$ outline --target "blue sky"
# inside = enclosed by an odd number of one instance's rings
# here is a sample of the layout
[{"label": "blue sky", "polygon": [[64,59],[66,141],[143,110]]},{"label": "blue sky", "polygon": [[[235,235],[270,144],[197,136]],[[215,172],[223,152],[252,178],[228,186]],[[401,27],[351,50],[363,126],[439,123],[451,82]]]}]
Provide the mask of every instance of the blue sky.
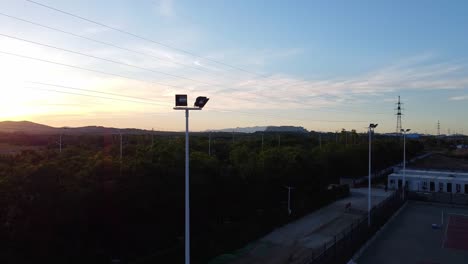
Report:
[{"label": "blue sky", "polygon": [[[336,131],[342,128],[363,131],[368,122],[379,122],[379,132],[395,131],[396,119],[393,106],[399,94],[404,104],[403,125],[419,132],[435,133],[437,120],[441,122],[442,132],[468,132],[465,114],[468,110],[468,1],[213,1],[146,0],[136,1],[68,1],[36,0],[43,4],[109,25],[166,45],[162,46],[66,15],[24,0],[0,0],[0,51],[66,64],[113,74],[103,74],[0,53],[0,68],[5,74],[0,83],[4,95],[0,101],[0,119],[22,120],[27,119],[56,126],[98,125],[179,130],[183,129],[183,114],[171,109],[174,93],[187,93],[192,100],[198,95],[210,96],[211,100],[204,111],[192,114],[192,126],[194,130],[261,125],[299,125],[311,130]],[[48,29],[9,17],[5,14],[65,31],[91,39],[116,45],[131,52]],[[155,104],[129,102],[127,97],[119,97],[108,93],[146,98]],[[94,58],[47,47],[38,43],[90,55]],[[55,86],[50,84],[89,90],[79,90]],[[13,38],[37,42],[35,44]],[[120,63],[105,61],[96,57]]]}]

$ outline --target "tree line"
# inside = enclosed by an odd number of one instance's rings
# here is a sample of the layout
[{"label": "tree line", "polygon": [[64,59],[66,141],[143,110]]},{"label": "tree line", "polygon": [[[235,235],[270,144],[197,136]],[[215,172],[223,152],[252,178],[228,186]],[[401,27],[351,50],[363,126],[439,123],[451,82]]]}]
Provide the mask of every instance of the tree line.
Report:
[{"label": "tree line", "polygon": [[[169,136],[127,135],[123,137],[122,160],[120,156],[120,135],[99,135],[63,136],[63,151],[58,152],[56,136],[44,136],[1,134],[0,141],[8,141],[10,136],[16,144],[41,144],[44,149],[24,151],[17,155],[0,156],[0,257],[7,263],[45,262],[50,263],[110,263],[114,258],[126,263],[183,263],[184,241],[184,134],[173,134]],[[233,251],[260,237],[273,229],[346,195],[349,191],[346,187],[328,188],[330,184],[338,183],[341,176],[360,177],[367,175],[368,150],[367,135],[353,132],[346,135],[339,133],[320,134],[312,133],[255,133],[251,134],[211,133],[196,133],[191,136],[190,148],[192,256],[193,263],[206,263],[216,256]],[[373,169],[379,170],[402,161],[402,141],[398,138],[378,136],[373,144]],[[423,151],[423,144],[417,140],[407,140],[407,156],[413,156]],[[292,215],[287,214],[287,190],[284,186],[292,186]]]}]

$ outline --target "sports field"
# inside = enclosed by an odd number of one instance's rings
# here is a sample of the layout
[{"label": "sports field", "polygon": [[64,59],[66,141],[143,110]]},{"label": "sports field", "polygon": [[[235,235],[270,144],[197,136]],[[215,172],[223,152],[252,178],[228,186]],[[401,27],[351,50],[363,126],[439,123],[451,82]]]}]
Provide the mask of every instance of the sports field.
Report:
[{"label": "sports field", "polygon": [[382,231],[357,260],[356,263],[361,264],[366,264],[377,263],[381,264],[388,263],[430,264],[443,263],[468,263],[468,207],[455,207],[418,202],[411,201],[405,207]]}]

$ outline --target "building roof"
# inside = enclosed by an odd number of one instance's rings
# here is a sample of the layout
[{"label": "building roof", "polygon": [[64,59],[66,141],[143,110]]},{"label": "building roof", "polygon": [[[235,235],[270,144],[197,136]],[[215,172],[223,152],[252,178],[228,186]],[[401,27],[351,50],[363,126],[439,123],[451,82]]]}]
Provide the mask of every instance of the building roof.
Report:
[{"label": "building roof", "polygon": [[[454,172],[446,171],[420,170],[406,169],[406,174],[407,176],[412,175],[424,176],[435,177],[443,177],[456,178],[458,179],[463,178],[467,178],[468,180],[468,173]],[[400,170],[390,175],[397,174],[398,174],[402,175],[404,171]]]},{"label": "building roof", "polygon": [[[446,177],[442,176],[422,175],[408,175],[407,173],[406,178],[409,179],[417,179],[436,180],[456,181],[461,182],[467,182],[468,184],[468,178],[462,177]],[[394,173],[388,176],[391,177],[402,178],[403,176],[403,174],[399,173]]]}]

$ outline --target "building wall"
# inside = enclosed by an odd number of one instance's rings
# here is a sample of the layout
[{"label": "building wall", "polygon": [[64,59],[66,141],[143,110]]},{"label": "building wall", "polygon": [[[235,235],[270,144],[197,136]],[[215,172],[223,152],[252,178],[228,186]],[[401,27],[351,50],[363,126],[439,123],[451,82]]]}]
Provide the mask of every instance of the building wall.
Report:
[{"label": "building wall", "polygon": [[[408,190],[412,191],[429,192],[448,192],[448,187],[451,183],[451,193],[468,194],[468,178],[458,178],[448,179],[444,178],[440,179],[436,178],[420,178],[412,176],[408,177],[408,174],[406,177],[407,186]],[[398,175],[389,175],[388,180],[388,189],[397,189],[399,185],[400,180],[402,185],[402,176]],[[431,183],[433,183],[433,190],[431,190]]]}]

